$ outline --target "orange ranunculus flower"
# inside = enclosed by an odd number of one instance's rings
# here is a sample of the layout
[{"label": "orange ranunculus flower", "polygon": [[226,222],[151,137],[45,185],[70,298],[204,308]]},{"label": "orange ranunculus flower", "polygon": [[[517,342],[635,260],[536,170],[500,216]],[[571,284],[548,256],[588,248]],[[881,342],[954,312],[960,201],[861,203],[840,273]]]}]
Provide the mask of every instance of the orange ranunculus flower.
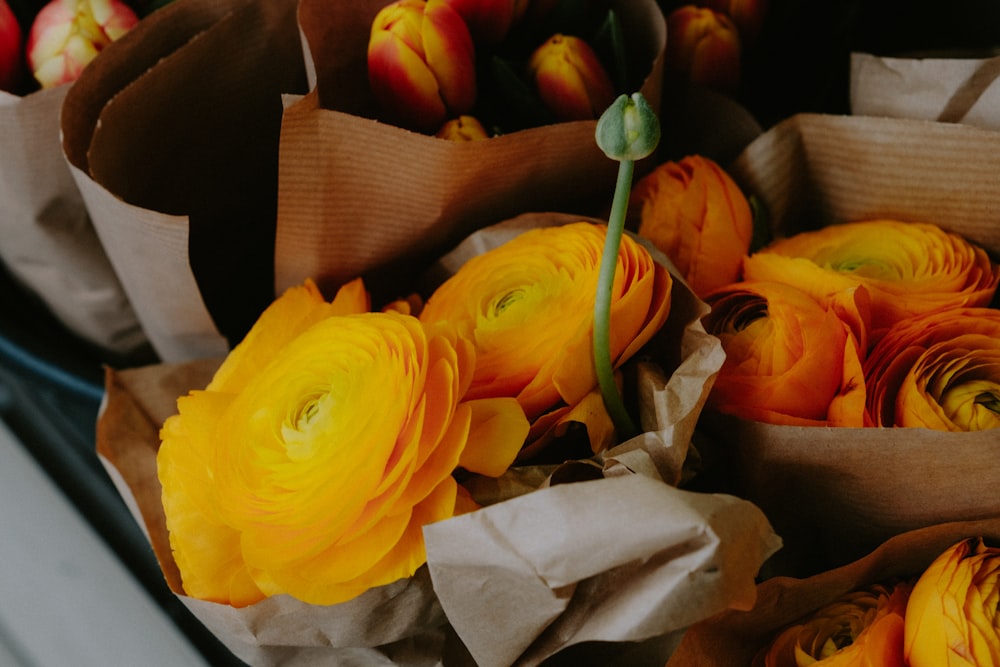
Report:
[{"label": "orange ranunculus flower", "polygon": [[696,294],[702,296],[715,289],[740,279],[743,259],[749,251],[753,230],[753,218],[749,203],[738,186],[728,174],[711,159],[693,154],[676,162],[665,162],[641,179],[631,194],[641,212],[638,234],[647,238],[671,259]]},{"label": "orange ranunculus flower", "polygon": [[869,393],[867,405],[870,418],[876,426],[922,427],[950,431],[973,431],[1000,427],[1000,311],[990,308],[957,308],[928,313],[899,321],[874,345],[865,362],[865,375]]},{"label": "orange ranunculus flower", "polygon": [[911,589],[910,583],[900,582],[891,585],[877,584],[847,594],[814,612],[807,618],[783,631],[755,657],[752,667],[805,667],[809,665],[828,667],[904,667],[903,652],[904,616]]},{"label": "orange ranunculus flower", "polygon": [[[596,452],[609,444],[608,416],[601,403],[585,400],[598,385],[592,352],[594,299],[607,226],[580,222],[561,226],[529,230],[502,245],[469,260],[430,296],[420,317],[424,322],[445,322],[457,327],[461,335],[475,342],[478,363],[468,396],[478,398],[501,396],[517,397],[530,421],[548,423],[576,407]],[[617,368],[636,353],[664,323],[669,312],[672,280],[667,269],[657,264],[640,244],[626,235],[620,246],[611,310],[611,359]]]},{"label": "orange ranunculus flower", "polygon": [[717,411],[743,418],[775,424],[797,425],[863,426],[865,393],[862,370],[860,338],[865,327],[867,302],[863,288],[843,293],[833,305],[823,306],[803,291],[780,282],[741,282],[720,289],[705,297],[712,310],[703,320],[707,331],[719,337],[726,354],[726,359],[709,396],[708,405]]},{"label": "orange ranunculus flower", "polygon": [[272,594],[286,593],[309,603],[332,604],[352,598],[368,589],[412,575],[425,559],[421,526],[450,517],[466,502],[451,474],[458,465],[483,474],[500,474],[513,461],[529,426],[515,400],[464,400],[475,362],[475,349],[448,329],[426,327],[414,317],[397,312],[371,313],[363,286],[358,280],[344,287],[329,305],[311,282],[289,290],[264,312],[243,342],[232,351],[207,388],[178,399],[178,412],[163,425],[157,464],[171,546],[188,596],[244,607]]},{"label": "orange ranunculus flower", "polygon": [[831,225],[816,231],[803,232],[775,242],[744,260],[744,276],[745,280],[774,280],[796,285],[822,300],[829,295],[857,285],[864,285],[871,296],[873,340],[894,323],[915,314],[956,306],[983,306],[990,302],[1000,280],[1000,268],[992,262],[984,250],[957,236],[929,223],[913,223],[879,219]]},{"label": "orange ranunculus flower", "polygon": [[735,93],[739,86],[741,75],[741,57],[742,45],[738,29],[732,19],[726,14],[709,8],[689,4],[675,8],[667,17],[667,30],[666,64],[673,69],[684,74],[690,81],[730,94]]},{"label": "orange ranunculus flower", "polygon": [[528,71],[541,100],[559,121],[591,120],[599,117],[615,100],[615,89],[610,77],[593,49],[583,39],[571,35],[555,34],[533,52],[528,62]]},{"label": "orange ranunculus flower", "polygon": [[434,133],[448,117],[469,112],[476,102],[475,48],[466,23],[446,0],[396,0],[379,11],[372,23],[367,55],[369,81],[373,93],[387,118],[411,129],[428,133]]},{"label": "orange ranunculus flower", "polygon": [[1000,549],[986,546],[981,538],[970,538],[957,543],[944,552],[924,571],[915,584],[906,609],[906,622],[904,632],[904,651],[909,667],[983,667],[1000,665]]}]

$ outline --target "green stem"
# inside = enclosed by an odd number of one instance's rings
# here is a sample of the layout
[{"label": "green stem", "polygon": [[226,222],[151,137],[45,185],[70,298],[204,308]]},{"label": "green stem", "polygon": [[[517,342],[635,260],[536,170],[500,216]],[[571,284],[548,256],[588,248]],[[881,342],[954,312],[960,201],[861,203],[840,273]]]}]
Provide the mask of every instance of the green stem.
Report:
[{"label": "green stem", "polygon": [[633,436],[637,431],[625,408],[622,397],[615,382],[610,350],[610,313],[613,287],[620,245],[623,233],[635,161],[624,159],[619,162],[618,180],[613,199],[598,280],[594,311],[594,327],[593,348],[596,372],[604,404],[622,441]]}]

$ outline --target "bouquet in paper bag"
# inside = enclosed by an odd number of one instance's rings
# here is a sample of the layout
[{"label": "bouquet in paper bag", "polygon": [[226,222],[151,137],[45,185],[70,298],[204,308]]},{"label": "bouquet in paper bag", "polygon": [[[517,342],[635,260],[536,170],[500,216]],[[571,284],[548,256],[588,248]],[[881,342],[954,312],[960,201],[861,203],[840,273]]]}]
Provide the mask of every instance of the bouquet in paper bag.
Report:
[{"label": "bouquet in paper bag", "polygon": [[[712,389],[701,425],[724,448],[732,488],[761,506],[773,521],[787,546],[773,564],[778,572],[809,573],[859,557],[896,533],[946,521],[997,515],[995,466],[998,387],[995,296],[1000,273],[995,257],[1000,244],[987,212],[994,188],[976,169],[994,159],[985,146],[997,144],[993,133],[962,126],[873,118],[799,115],[777,126],[748,146],[729,171],[742,188],[759,198],[772,220],[768,237],[746,244],[742,261],[731,261],[733,280],[700,293],[712,310],[703,320],[707,330],[719,337],[728,356]],[[952,155],[964,167],[950,173],[939,169],[941,155]],[[959,187],[971,193],[960,201],[946,194]]]},{"label": "bouquet in paper bag", "polygon": [[[448,664],[536,664],[574,644],[596,643],[617,652],[635,648],[650,664],[662,664],[668,647],[687,626],[722,609],[752,605],[755,573],[779,543],[756,507],[734,497],[681,490],[692,430],[720,360],[718,342],[702,330],[703,304],[670,272],[668,261],[635,236],[622,235],[623,208],[607,223],[565,214],[530,214],[482,229],[437,262],[424,291],[372,307],[375,302],[361,279],[347,282],[328,303],[312,280],[284,291],[221,364],[156,367],[109,374],[109,401],[99,427],[100,450],[127,497],[133,494],[171,587],[238,656],[254,664],[273,664],[295,656],[366,656],[406,664],[429,659]],[[625,165],[653,149],[617,154]]]},{"label": "bouquet in paper bag", "polygon": [[0,222],[1,227],[0,260],[5,270],[29,293],[43,303],[65,328],[91,346],[100,357],[119,361],[148,359],[147,343],[135,313],[102,247],[80,194],[66,166],[59,143],[59,119],[64,97],[82,70],[111,42],[118,39],[145,16],[146,11],[117,0],[89,0],[85,2],[9,2],[0,2],[0,152],[5,156],[0,167]]},{"label": "bouquet in paper bag", "polygon": [[1000,582],[1000,552],[997,547],[997,519],[935,525],[895,536],[864,557],[837,568],[802,579],[776,577],[760,584],[758,602],[750,612],[725,612],[696,625],[684,637],[667,665],[752,665],[756,667],[855,664],[888,665],[995,665],[1000,653],[996,599]]}]

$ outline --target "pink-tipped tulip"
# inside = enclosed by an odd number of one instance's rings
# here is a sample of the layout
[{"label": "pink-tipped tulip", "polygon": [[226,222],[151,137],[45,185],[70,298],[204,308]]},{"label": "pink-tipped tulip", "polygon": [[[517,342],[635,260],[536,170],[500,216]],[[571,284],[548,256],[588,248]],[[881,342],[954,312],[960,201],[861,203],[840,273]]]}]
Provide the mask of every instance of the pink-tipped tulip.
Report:
[{"label": "pink-tipped tulip", "polygon": [[0,90],[13,91],[19,82],[22,63],[22,32],[15,16],[5,0],[0,0]]},{"label": "pink-tipped tulip", "polygon": [[410,129],[428,133],[434,133],[447,118],[469,112],[476,102],[475,59],[474,45],[467,26],[459,14],[444,0],[398,0],[380,10],[373,21],[368,49],[368,71],[371,88],[387,119]]},{"label": "pink-tipped tulip", "polygon": [[447,0],[448,4],[461,16],[467,25],[474,41],[477,45],[488,46],[494,46],[500,43],[514,24],[519,20],[526,10],[528,4],[527,0]]},{"label": "pink-tipped tulip", "polygon": [[610,78],[593,49],[582,38],[556,33],[532,53],[528,67],[539,95],[546,107],[561,121],[597,119],[615,99],[615,90]]},{"label": "pink-tipped tulip", "polygon": [[741,43],[737,27],[729,16],[706,7],[684,5],[671,12],[667,18],[668,31],[666,61],[674,69],[687,75],[690,81],[730,94],[735,93],[739,87],[740,73]]},{"label": "pink-tipped tulip", "polygon": [[36,16],[28,37],[27,48],[28,63],[35,77],[43,88],[49,88],[76,80],[85,66],[104,48],[130,30],[139,20],[134,11],[127,5],[117,0],[52,0]]}]

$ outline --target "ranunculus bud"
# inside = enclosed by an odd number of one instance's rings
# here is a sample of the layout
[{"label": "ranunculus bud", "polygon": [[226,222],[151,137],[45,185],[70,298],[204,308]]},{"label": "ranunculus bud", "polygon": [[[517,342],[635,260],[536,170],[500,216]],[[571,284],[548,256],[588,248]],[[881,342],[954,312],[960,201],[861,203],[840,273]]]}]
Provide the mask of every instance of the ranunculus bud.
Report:
[{"label": "ranunculus bud", "polygon": [[622,94],[601,114],[595,132],[595,139],[600,149],[611,159],[635,161],[651,155],[658,145],[661,133],[658,116],[641,93],[634,93],[631,97]]},{"label": "ranunculus bud", "polygon": [[702,295],[740,278],[743,260],[749,251],[753,232],[753,217],[749,202],[733,179],[714,160],[693,154],[678,161],[662,163],[639,181],[632,194],[641,211],[638,233],[649,240],[672,260],[696,294]]},{"label": "ranunculus bud", "polygon": [[34,75],[44,89],[75,81],[85,66],[104,48],[130,30],[139,20],[134,11],[127,5],[117,0],[52,0],[37,15],[32,25],[27,44],[27,55],[29,64]]},{"label": "ranunculus bud", "polygon": [[730,94],[736,92],[740,83],[742,45],[737,27],[729,16],[709,8],[692,5],[684,5],[671,12],[667,18],[668,36],[667,40],[666,61],[670,67],[685,74],[691,82],[703,85]]},{"label": "ranunculus bud", "polygon": [[446,0],[398,0],[381,9],[373,21],[367,53],[369,80],[373,92],[387,118],[407,128],[428,133],[436,132],[448,117],[465,113],[471,110],[476,100],[475,61],[474,45],[466,23]]},{"label": "ranunculus bud", "polygon": [[699,0],[699,4],[725,14],[729,16],[737,26],[743,44],[748,45],[755,41],[761,30],[767,12],[768,4],[767,0]]},{"label": "ranunculus bud", "polygon": [[594,51],[583,39],[571,35],[555,34],[533,52],[528,65],[529,73],[544,104],[560,121],[591,120],[598,118],[615,100],[615,89],[610,77]]},{"label": "ranunculus bud", "polygon": [[0,90],[13,91],[19,82],[22,63],[22,33],[18,22],[6,0],[0,0]]},{"label": "ranunculus bud", "polygon": [[986,546],[981,538],[970,538],[957,543],[943,553],[927,568],[914,585],[906,610],[904,634],[904,651],[907,662],[911,667],[978,667],[1000,664],[1000,548]]},{"label": "ranunculus bud", "polygon": [[478,119],[470,115],[463,115],[446,121],[434,136],[449,140],[462,142],[479,140],[489,138],[489,135]]}]

